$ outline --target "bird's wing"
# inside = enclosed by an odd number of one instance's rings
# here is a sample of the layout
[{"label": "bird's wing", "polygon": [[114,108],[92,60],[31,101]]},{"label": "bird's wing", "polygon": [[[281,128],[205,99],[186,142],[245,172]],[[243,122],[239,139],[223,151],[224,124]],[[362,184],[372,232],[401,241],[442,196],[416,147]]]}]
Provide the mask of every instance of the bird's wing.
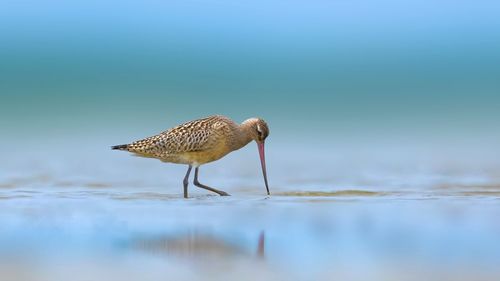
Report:
[{"label": "bird's wing", "polygon": [[137,141],[129,145],[129,151],[141,154],[147,156],[160,157],[166,154],[173,154],[207,150],[215,146],[223,136],[220,129],[228,125],[217,116],[212,116],[206,118],[188,122],[156,135],[142,140]]}]

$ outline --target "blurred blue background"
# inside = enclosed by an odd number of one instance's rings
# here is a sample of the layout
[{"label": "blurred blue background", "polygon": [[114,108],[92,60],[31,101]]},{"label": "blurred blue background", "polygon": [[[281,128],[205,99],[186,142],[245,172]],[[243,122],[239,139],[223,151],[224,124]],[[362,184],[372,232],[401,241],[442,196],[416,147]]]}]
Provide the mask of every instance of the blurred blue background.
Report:
[{"label": "blurred blue background", "polygon": [[263,116],[272,125],[273,135],[293,139],[323,139],[327,136],[363,140],[370,136],[380,139],[425,137],[429,143],[447,137],[498,142],[498,123],[500,100],[500,4],[494,1],[389,1],[118,1],[3,1],[0,10],[0,94],[0,123],[9,136],[22,137],[32,134],[66,136],[71,134],[92,135],[113,134],[130,132],[153,133],[184,121],[212,114],[226,114],[239,121],[252,116]]}]

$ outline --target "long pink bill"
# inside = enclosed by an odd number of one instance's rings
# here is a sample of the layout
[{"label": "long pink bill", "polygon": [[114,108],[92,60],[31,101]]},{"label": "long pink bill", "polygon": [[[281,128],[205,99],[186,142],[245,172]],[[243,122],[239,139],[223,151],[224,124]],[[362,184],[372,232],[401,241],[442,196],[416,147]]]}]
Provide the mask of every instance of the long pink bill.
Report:
[{"label": "long pink bill", "polygon": [[257,143],[260,157],[263,175],[267,192],[268,195],[270,195],[267,178],[266,166],[265,157],[265,147],[264,142],[260,143]]}]

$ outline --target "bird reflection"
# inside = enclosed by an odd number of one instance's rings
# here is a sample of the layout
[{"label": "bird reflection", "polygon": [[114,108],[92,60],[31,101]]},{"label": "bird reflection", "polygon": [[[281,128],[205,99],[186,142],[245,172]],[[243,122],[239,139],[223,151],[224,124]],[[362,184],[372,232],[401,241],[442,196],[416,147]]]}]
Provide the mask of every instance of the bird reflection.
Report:
[{"label": "bird reflection", "polygon": [[265,235],[264,231],[262,231],[259,236],[257,252],[257,256],[260,258],[264,258],[265,256]]},{"label": "bird reflection", "polygon": [[145,239],[139,239],[134,242],[134,247],[154,254],[165,254],[171,256],[191,258],[192,257],[212,257],[216,258],[227,257],[256,257],[260,259],[265,258],[265,233],[263,230],[259,235],[254,247],[253,251],[244,246],[228,240],[222,237],[218,237],[211,234],[196,232],[175,236],[167,236]]}]

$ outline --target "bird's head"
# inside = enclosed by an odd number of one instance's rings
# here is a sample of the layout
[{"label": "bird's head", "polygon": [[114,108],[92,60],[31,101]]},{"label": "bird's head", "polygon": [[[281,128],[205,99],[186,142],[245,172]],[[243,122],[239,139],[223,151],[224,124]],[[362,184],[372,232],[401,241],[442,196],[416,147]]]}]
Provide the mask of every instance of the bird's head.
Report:
[{"label": "bird's head", "polygon": [[257,118],[253,118],[246,121],[251,124],[250,129],[250,134],[252,139],[258,143],[264,143],[269,134],[269,128],[267,124],[263,119]]},{"label": "bird's head", "polygon": [[244,123],[247,127],[249,132],[252,139],[255,140],[258,146],[259,154],[261,162],[262,170],[266,187],[267,194],[270,195],[267,178],[266,166],[265,157],[265,141],[269,134],[269,128],[267,124],[263,119],[257,118],[252,118],[245,121]]}]

